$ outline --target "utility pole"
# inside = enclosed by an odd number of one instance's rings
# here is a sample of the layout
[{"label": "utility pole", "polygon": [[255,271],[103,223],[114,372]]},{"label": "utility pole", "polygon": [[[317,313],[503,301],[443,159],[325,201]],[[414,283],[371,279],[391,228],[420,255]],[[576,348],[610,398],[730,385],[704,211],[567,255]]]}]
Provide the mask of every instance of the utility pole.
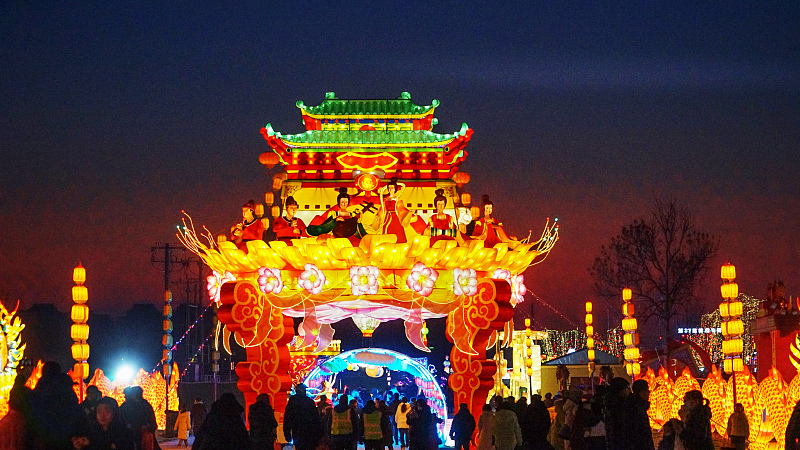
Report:
[{"label": "utility pole", "polygon": [[[151,263],[158,268],[157,264],[163,267],[164,279],[164,314],[163,324],[164,336],[162,342],[164,348],[162,351],[162,369],[166,383],[165,406],[165,410],[169,411],[169,394],[172,366],[172,351],[173,341],[171,333],[173,328],[172,319],[172,308],[171,304],[172,298],[172,294],[170,290],[170,277],[173,264],[182,264],[185,258],[179,258],[173,254],[173,250],[184,250],[182,247],[170,246],[169,242],[162,245],[151,247]],[[160,255],[163,250],[163,256]]]}]

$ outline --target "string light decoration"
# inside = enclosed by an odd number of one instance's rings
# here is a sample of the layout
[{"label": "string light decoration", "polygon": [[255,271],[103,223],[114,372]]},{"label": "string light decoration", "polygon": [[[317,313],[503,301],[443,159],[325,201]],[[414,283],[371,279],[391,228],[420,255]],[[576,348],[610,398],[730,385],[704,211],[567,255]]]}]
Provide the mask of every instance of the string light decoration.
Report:
[{"label": "string light decoration", "polygon": [[84,396],[84,379],[89,376],[89,367],[87,362],[89,355],[89,345],[87,342],[89,334],[89,327],[88,323],[89,309],[85,303],[88,301],[88,289],[84,284],[86,280],[86,270],[79,262],[78,266],[73,269],[73,280],[75,284],[72,288],[72,296],[74,304],[71,311],[71,317],[73,324],[70,330],[70,334],[73,342],[71,349],[72,356],[75,361],[73,372],[79,380],[79,400],[82,401]]},{"label": "string light decoration", "polygon": [[585,308],[586,313],[585,317],[586,331],[587,338],[586,342],[588,362],[588,370],[591,378],[595,370],[595,360],[594,339],[593,316],[592,312],[593,308],[593,305],[591,301],[586,301]]},{"label": "string light decoration", "polygon": [[631,289],[626,287],[622,292],[622,297],[624,302],[622,311],[625,317],[622,321],[622,327],[625,332],[624,339],[625,348],[624,353],[624,358],[626,362],[626,372],[635,380],[641,373],[641,367],[639,362],[640,354],[638,346],[639,342],[639,337],[637,332],[637,321],[634,317],[634,305],[631,303],[632,293]]},{"label": "string light decoration", "polygon": [[743,304],[738,299],[738,285],[735,281],[736,275],[735,266],[728,262],[721,267],[721,277],[723,282],[721,286],[721,295],[725,301],[720,304],[719,309],[722,320],[721,326],[724,339],[722,343],[723,363],[723,370],[727,373],[741,372],[743,365],[742,356],[743,348],[743,342],[741,336],[744,332],[743,322],[740,318],[743,312]]}]

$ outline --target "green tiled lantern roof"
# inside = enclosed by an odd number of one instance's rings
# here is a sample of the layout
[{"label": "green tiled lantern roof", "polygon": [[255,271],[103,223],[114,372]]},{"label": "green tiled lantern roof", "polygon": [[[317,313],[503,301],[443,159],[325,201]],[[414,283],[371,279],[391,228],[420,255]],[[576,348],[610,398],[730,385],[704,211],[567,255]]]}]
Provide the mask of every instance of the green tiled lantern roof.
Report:
[{"label": "green tiled lantern roof", "polygon": [[325,99],[321,104],[314,106],[306,106],[301,100],[296,103],[299,108],[312,115],[333,115],[352,116],[356,115],[369,116],[378,116],[395,115],[402,116],[426,114],[431,111],[439,105],[439,101],[435,99],[427,106],[415,105],[411,99],[411,95],[407,92],[403,92],[399,98],[388,100],[345,100],[337,98],[333,92],[328,92]]},{"label": "green tiled lantern roof", "polygon": [[301,144],[319,144],[323,145],[328,144],[411,144],[446,143],[467,133],[468,127],[464,122],[460,131],[452,134],[440,134],[425,130],[391,131],[376,131],[372,130],[358,131],[322,131],[318,130],[308,131],[299,134],[285,135],[274,131],[270,123],[265,126],[268,136],[276,136],[285,142]]}]

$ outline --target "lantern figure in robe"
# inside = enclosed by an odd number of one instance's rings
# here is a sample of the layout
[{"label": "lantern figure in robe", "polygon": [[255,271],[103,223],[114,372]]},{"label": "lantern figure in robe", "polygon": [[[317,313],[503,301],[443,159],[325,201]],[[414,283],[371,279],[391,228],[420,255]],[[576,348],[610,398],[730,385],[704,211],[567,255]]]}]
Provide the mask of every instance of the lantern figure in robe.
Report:
[{"label": "lantern figure in robe", "polygon": [[88,291],[84,284],[86,280],[86,272],[84,267],[80,263],[73,271],[73,280],[75,284],[72,289],[72,295],[74,303],[71,310],[71,317],[73,324],[70,329],[70,335],[74,342],[71,349],[72,357],[75,361],[73,372],[79,379],[80,386],[79,395],[82,402],[84,394],[84,384],[83,380],[89,376],[87,362],[90,350],[87,341],[89,334],[88,315],[89,317],[89,308],[85,304],[88,299]]}]

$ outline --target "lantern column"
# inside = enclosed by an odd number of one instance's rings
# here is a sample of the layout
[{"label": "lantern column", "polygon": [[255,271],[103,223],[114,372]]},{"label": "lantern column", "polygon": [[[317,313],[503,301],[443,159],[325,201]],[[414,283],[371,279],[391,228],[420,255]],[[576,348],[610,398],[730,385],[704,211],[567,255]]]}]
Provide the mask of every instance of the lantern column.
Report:
[{"label": "lantern column", "polygon": [[173,339],[172,335],[173,327],[173,323],[171,319],[172,315],[172,296],[171,292],[168,288],[164,294],[163,327],[164,334],[162,340],[164,348],[162,352],[162,370],[166,383],[165,410],[169,411],[169,390],[172,367],[172,356]]},{"label": "lantern column", "polygon": [[595,370],[595,358],[594,341],[593,318],[593,305],[591,301],[587,301],[585,305],[585,312],[586,310],[585,320],[587,340],[586,344],[587,346],[588,369],[590,377],[590,381],[592,384],[592,390],[594,393],[594,382],[593,378]]},{"label": "lantern column", "polygon": [[641,367],[639,361],[640,353],[638,347],[639,341],[639,337],[636,331],[638,327],[637,321],[634,317],[634,306],[631,302],[632,294],[632,290],[626,287],[622,290],[622,295],[624,303],[623,308],[623,313],[625,317],[622,321],[622,327],[625,332],[624,339],[625,348],[624,353],[624,358],[626,361],[626,370],[628,374],[634,380],[641,374]]},{"label": "lantern column", "polygon": [[723,364],[723,371],[733,375],[733,402],[736,403],[736,372],[741,371],[743,367],[741,356],[743,349],[743,342],[741,338],[743,331],[743,324],[740,317],[743,311],[742,301],[738,301],[738,285],[735,281],[736,275],[735,266],[727,262],[721,269],[721,277],[723,282],[721,286],[721,295],[725,301],[721,303],[719,308],[721,317],[723,321],[721,324],[723,337],[722,349],[724,357]]},{"label": "lantern column", "polygon": [[532,346],[532,340],[531,319],[526,317],[524,322],[526,327],[525,332],[525,353],[526,357],[525,359],[526,373],[529,382],[528,387],[528,394],[529,398],[532,398],[533,392],[532,388],[533,362],[532,357],[533,353]]},{"label": "lantern column", "polygon": [[88,317],[89,315],[89,309],[86,303],[88,299],[88,290],[84,285],[86,278],[85,268],[80,264],[73,269],[73,280],[75,284],[72,288],[72,296],[74,303],[71,310],[71,318],[73,322],[70,331],[71,337],[74,342],[71,348],[72,357],[75,361],[73,369],[73,373],[78,379],[80,386],[80,392],[79,401],[83,401],[84,393],[84,380],[89,374],[89,369],[87,361],[89,356],[89,346],[87,342],[89,333]]}]

